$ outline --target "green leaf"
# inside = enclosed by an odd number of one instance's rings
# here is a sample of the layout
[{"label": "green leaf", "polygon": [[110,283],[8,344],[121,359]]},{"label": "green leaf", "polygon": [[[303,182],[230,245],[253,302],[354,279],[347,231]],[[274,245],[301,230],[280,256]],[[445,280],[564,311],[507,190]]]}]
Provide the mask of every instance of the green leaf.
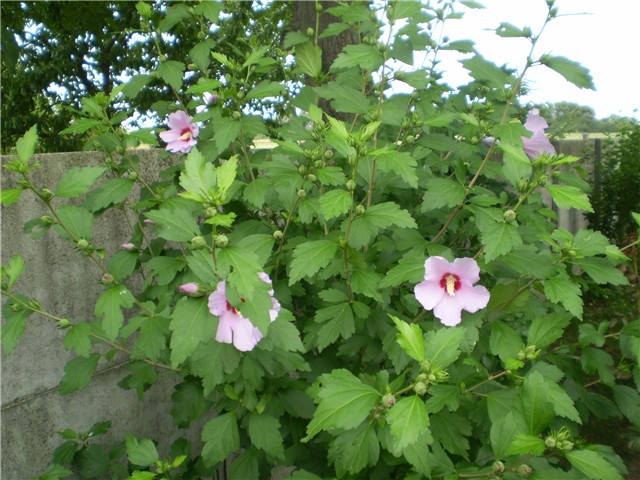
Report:
[{"label": "green leaf", "polygon": [[343,477],[345,472],[356,473],[362,470],[368,465],[376,465],[378,461],[380,452],[380,443],[376,434],[376,429],[373,423],[363,423],[355,429],[344,432],[336,436],[329,449],[329,458],[334,462],[339,479]]},{"label": "green leaf", "polygon": [[216,174],[214,166],[211,162],[206,162],[203,156],[198,150],[194,148],[189,153],[185,161],[185,167],[180,176],[180,184],[185,191],[182,196],[196,201],[203,202],[211,201],[216,185]]},{"label": "green leaf", "polygon": [[168,61],[161,62],[157,70],[157,74],[169,85],[176,91],[180,91],[182,85],[183,75],[186,67],[184,63],[173,60],[166,60]]},{"label": "green leaf", "polygon": [[[38,477],[34,480],[60,480],[68,477],[74,473],[57,463],[54,463],[47,468],[42,475]],[[77,444],[74,442],[67,442],[73,445],[74,449]]]},{"label": "green leaf", "polygon": [[11,309],[11,305],[15,303],[8,301],[2,308],[3,323],[0,331],[2,336],[1,341],[3,353],[7,355],[11,353],[15,348],[19,340],[25,332],[26,327],[25,320],[32,312],[26,309],[16,312]]},{"label": "green leaf", "polygon": [[33,125],[16,143],[16,150],[19,160],[26,165],[31,159],[34,154],[36,144],[38,141],[37,126]]},{"label": "green leaf", "polygon": [[152,480],[156,478],[157,474],[153,472],[149,471],[140,471],[136,470],[131,473],[131,474],[128,480]]},{"label": "green leaf", "polygon": [[78,356],[89,357],[92,343],[91,342],[90,335],[94,330],[94,326],[89,323],[83,322],[81,323],[73,324],[69,329],[64,339],[64,347],[68,350],[75,352]]},{"label": "green leaf", "polygon": [[400,208],[395,202],[386,202],[374,205],[367,209],[363,215],[366,220],[377,227],[382,229],[387,228],[393,225],[402,228],[417,228],[416,222],[408,211]]},{"label": "green leaf", "polygon": [[511,84],[513,81],[512,77],[493,63],[488,61],[479,55],[474,55],[472,58],[461,61],[462,65],[469,71],[474,79],[493,88],[503,89],[506,84]]},{"label": "green leaf", "polygon": [[449,411],[454,411],[458,409],[461,395],[459,387],[455,385],[440,384],[437,384],[429,386],[429,397],[426,402],[426,406],[429,413],[433,414],[438,412],[446,406],[448,407]]},{"label": "green leaf", "polygon": [[322,70],[322,53],[321,49],[310,41],[296,45],[295,48],[295,53],[296,63],[303,73],[313,78],[315,78],[319,76]]},{"label": "green leaf", "polygon": [[523,455],[528,454],[536,456],[539,456],[543,454],[546,448],[544,441],[540,438],[536,436],[523,434],[517,434],[508,448],[506,454],[509,455]]},{"label": "green leaf", "polygon": [[[146,264],[147,268],[151,270],[153,276],[157,277],[156,281],[158,285],[167,285],[174,279],[178,272],[182,271],[186,265],[183,258],[159,256],[150,259]],[[210,283],[214,277],[213,261],[211,261],[211,268],[206,271],[212,276],[203,279],[204,283]],[[197,270],[189,260],[193,258],[193,257],[187,257],[187,262],[192,270]],[[203,250],[194,252],[194,256]],[[193,272],[198,275],[197,271]]]},{"label": "green leaf", "polygon": [[406,282],[414,284],[424,280],[424,255],[420,252],[414,251],[410,251],[401,258],[394,267],[387,271],[385,278],[379,283],[379,288],[385,288],[391,286],[398,286]]},{"label": "green leaf", "polygon": [[318,272],[322,268],[326,267],[335,256],[338,246],[336,243],[328,240],[317,240],[300,244],[295,248],[290,266],[289,279],[289,285],[292,285],[305,276],[311,276]]},{"label": "green leaf", "polygon": [[102,476],[108,471],[111,466],[111,462],[109,456],[102,446],[95,444],[91,444],[86,448],[79,451],[74,459],[74,463],[78,466],[80,472],[81,478],[93,478]]},{"label": "green leaf", "polygon": [[86,192],[90,186],[94,184],[104,173],[108,169],[105,167],[85,167],[81,168],[77,167],[69,170],[62,176],[57,185],[55,194],[60,197],[65,197],[69,198],[76,197]]},{"label": "green leaf", "polygon": [[604,459],[602,455],[594,451],[588,450],[573,450],[565,454],[568,461],[591,480],[623,480],[623,478],[617,470],[608,461]]},{"label": "green leaf", "polygon": [[90,240],[92,232],[93,216],[89,211],[84,208],[71,205],[63,205],[58,210],[58,220],[70,231],[68,232],[59,225],[54,225],[60,235],[68,240],[75,242],[79,239],[83,239]]},{"label": "green leaf", "polygon": [[211,61],[210,51],[216,46],[215,42],[211,39],[206,39],[194,45],[189,52],[189,56],[191,59],[197,66],[200,70],[204,71],[208,68]]},{"label": "green leaf", "polygon": [[361,90],[332,82],[324,86],[312,88],[314,91],[323,98],[332,99],[331,106],[338,112],[358,114],[366,114],[369,109],[369,101]]},{"label": "green leaf", "polygon": [[227,270],[230,266],[232,270],[227,277],[228,282],[227,289],[227,295],[233,300],[234,291],[238,296],[238,304],[241,297],[247,299],[251,298],[257,286],[263,283],[258,274],[262,269],[259,257],[254,253],[246,249],[239,246],[228,246],[218,252],[218,257],[219,267],[223,270]]},{"label": "green leaf", "polygon": [[554,417],[554,409],[547,391],[547,383],[542,375],[538,372],[534,372],[529,375],[526,378],[519,396],[521,410],[527,427],[527,433],[531,435],[539,435],[544,429],[548,427]]},{"label": "green leaf", "polygon": [[561,208],[574,208],[590,212],[594,211],[586,194],[578,188],[573,186],[549,184],[545,186],[546,190],[550,193],[554,202]]},{"label": "green leaf", "polygon": [[441,328],[436,331],[427,332],[425,346],[425,357],[431,364],[433,369],[444,369],[456,360],[461,353],[459,347],[466,334],[466,329],[463,327],[450,327],[446,328]]},{"label": "green leaf", "polygon": [[512,410],[507,410],[504,414],[492,422],[490,434],[490,439],[493,451],[497,459],[502,459],[507,456],[510,445],[517,435],[522,434],[526,434],[527,428],[520,414]]},{"label": "green leaf", "polygon": [[133,306],[135,302],[135,298],[127,288],[123,285],[114,285],[103,292],[97,301],[95,307],[95,314],[98,318],[102,317],[102,327],[105,333],[106,338],[111,341],[115,340],[124,322],[124,317],[122,312],[122,308],[129,308]]},{"label": "green leaf", "polygon": [[507,364],[511,361],[516,359],[517,353],[525,347],[520,336],[512,327],[496,321],[491,324],[490,349],[492,353],[499,356],[503,363]]},{"label": "green leaf", "polygon": [[503,222],[496,222],[485,226],[481,232],[481,240],[485,250],[484,255],[487,263],[494,259],[509,252],[515,248],[522,245],[522,241],[516,225]]},{"label": "green leaf", "polygon": [[422,207],[423,212],[437,209],[443,207],[455,207],[464,199],[465,191],[464,187],[457,182],[446,178],[437,178],[428,180]]},{"label": "green leaf", "polygon": [[318,179],[322,185],[329,186],[333,186],[344,185],[346,181],[346,178],[341,168],[328,166],[327,167],[323,167],[316,170],[316,174]]},{"label": "green leaf", "polygon": [[163,353],[167,348],[167,338],[169,335],[169,319],[157,315],[152,317],[144,317],[140,329],[139,335],[132,351],[132,358],[137,359],[149,359],[158,361]]},{"label": "green leaf", "polygon": [[[522,144],[513,144],[504,142],[499,144],[499,148],[504,152],[503,159],[503,167],[502,169],[506,179],[515,187],[517,187],[520,180],[530,178],[532,170],[531,162],[524,151]],[[522,127],[519,123],[518,126]]]},{"label": "green leaf", "polygon": [[321,387],[317,395],[319,404],[313,418],[307,427],[307,436],[301,440],[306,443],[322,430],[330,430],[335,428],[348,429],[354,428],[368,417],[372,408],[379,402],[381,396],[374,388],[363,383],[349,371],[344,369],[333,370],[330,374],[323,374],[319,379]]},{"label": "green leaf", "polygon": [[336,341],[340,336],[345,339],[349,338],[355,331],[355,326],[353,312],[351,306],[348,302],[344,302],[317,310],[313,321],[321,326],[314,331],[317,338],[313,345],[321,351],[329,345]]},{"label": "green leaf", "polygon": [[337,189],[327,192],[319,198],[321,212],[327,221],[347,213],[352,205],[352,194],[346,190]]},{"label": "green leaf", "polygon": [[2,267],[1,271],[2,273],[2,277],[6,276],[7,288],[10,290],[15,283],[23,273],[25,268],[25,264],[23,258],[18,255],[11,258],[6,265]]},{"label": "green leaf", "polygon": [[417,394],[412,396],[403,398],[390,408],[386,415],[386,421],[390,426],[390,430],[395,442],[395,449],[402,450],[408,446],[414,444],[428,429],[430,424],[427,409],[424,401]]},{"label": "green leaf", "polygon": [[187,377],[184,381],[177,385],[174,392],[171,396],[171,400],[173,404],[171,412],[174,422],[179,428],[187,428],[191,423],[206,414],[210,409],[212,405],[211,401],[205,398],[202,385],[200,380],[193,377]]},{"label": "green leaf", "polygon": [[170,329],[172,333],[170,346],[171,350],[171,365],[175,368],[184,362],[195,350],[198,345],[208,341],[214,337],[216,321],[209,311],[206,298],[193,298],[183,297],[178,301],[174,310],[171,316]]},{"label": "green leaf", "polygon": [[209,341],[211,342],[199,344],[191,357],[191,362],[194,373],[202,378],[204,394],[208,396],[214,391],[215,387],[223,383],[225,379],[225,375],[233,372],[239,365],[242,354],[233,345],[220,343],[215,341]]},{"label": "green leaf", "polygon": [[640,395],[637,391],[630,387],[625,385],[615,385],[612,387],[615,400],[620,410],[635,426],[640,427]]},{"label": "green leaf", "polygon": [[262,99],[268,97],[273,97],[277,96],[282,95],[286,88],[282,83],[278,82],[264,80],[256,85],[255,87],[248,92],[245,98],[248,100],[251,99]]},{"label": "green leaf", "polygon": [[498,28],[495,30],[497,35],[503,37],[530,37],[531,34],[524,31],[524,30],[517,27],[509,23],[505,22],[501,22]]},{"label": "green leaf", "polygon": [[381,53],[377,47],[364,43],[359,44],[345,46],[341,53],[336,58],[330,68],[331,71],[346,69],[357,66],[366,71],[375,71],[383,64],[384,60]]},{"label": "green leaf", "polygon": [[284,450],[283,439],[280,430],[280,423],[277,418],[266,414],[258,414],[254,412],[249,415],[248,433],[251,440],[251,444],[255,447],[262,450],[272,457],[284,460]]},{"label": "green leaf", "polygon": [[[426,435],[425,436],[424,440],[421,438],[413,444],[405,448],[402,453],[406,459],[414,468],[420,474],[427,478],[431,478],[432,469],[436,460],[429,450],[427,440],[432,441],[430,434]],[[453,472],[453,468],[452,468],[446,472],[448,473]],[[447,458],[446,453],[440,452]],[[400,2],[404,4],[409,2]],[[408,479],[412,477],[404,477]]]},{"label": "green leaf", "polygon": [[390,316],[398,330],[397,339],[398,343],[401,347],[410,357],[419,362],[425,361],[425,349],[423,333],[419,325],[415,324],[416,323],[409,324],[393,316]]},{"label": "green leaf", "polygon": [[135,98],[138,94],[142,88],[152,81],[153,81],[153,76],[146,74],[140,74],[134,76],[127,82],[122,91],[126,98]]},{"label": "green leaf", "polygon": [[222,154],[233,141],[237,138],[241,131],[241,125],[240,121],[230,118],[221,118],[210,122],[214,130],[214,139],[218,155]]},{"label": "green leaf", "polygon": [[240,447],[240,442],[237,421],[235,413],[231,412],[220,415],[207,422],[202,431],[201,438],[204,443],[202,454],[203,461],[206,467],[211,467],[223,461],[232,453],[237,451]]},{"label": "green leaf", "polygon": [[160,459],[155,445],[152,441],[147,439],[139,440],[132,435],[128,434],[126,437],[126,449],[128,460],[134,465],[144,467],[152,466]]},{"label": "green leaf", "polygon": [[309,42],[309,37],[304,33],[297,31],[289,31],[285,36],[283,47],[287,49],[300,44]]},{"label": "green leaf", "polygon": [[579,286],[571,281],[566,272],[560,271],[557,275],[544,281],[544,292],[546,296],[551,302],[561,304],[572,314],[578,318],[582,319],[583,307],[583,302],[581,296],[581,290]]},{"label": "green leaf", "polygon": [[434,440],[439,443],[448,451],[468,459],[469,442],[466,437],[470,436],[472,430],[470,422],[463,416],[442,411],[435,415],[431,415],[431,430]]},{"label": "green leaf", "polygon": [[564,417],[579,424],[583,423],[572,399],[562,387],[542,376],[542,374],[537,372],[532,372],[527,376],[537,375],[544,380],[548,399],[552,405],[556,415]]},{"label": "green leaf", "polygon": [[629,283],[627,277],[606,258],[596,257],[589,257],[585,258],[576,258],[573,263],[583,269],[596,283],[601,284],[622,285],[628,285]]},{"label": "green leaf", "polygon": [[544,316],[536,316],[529,327],[528,334],[528,341],[530,345],[534,345],[540,349],[548,346],[561,337],[565,328],[570,324],[571,316],[566,313],[556,313]]},{"label": "green leaf", "polygon": [[260,480],[259,466],[256,449],[250,447],[238,456],[234,458],[228,471],[228,476],[229,480]]},{"label": "green leaf", "polygon": [[77,357],[66,363],[64,370],[64,374],[60,382],[60,394],[65,395],[76,391],[86,387],[89,383],[97,366],[98,361],[100,357],[99,353],[94,353],[87,357]]},{"label": "green leaf", "polygon": [[96,212],[110,206],[122,203],[129,195],[135,183],[133,180],[124,178],[114,178],[106,181],[87,194],[85,198],[84,206],[91,212]]},{"label": "green leaf", "polygon": [[595,89],[592,76],[590,75],[589,70],[578,63],[561,56],[554,56],[546,54],[539,59],[539,62],[560,74],[567,80],[580,88]]},{"label": "green leaf", "polygon": [[21,189],[2,189],[0,192],[0,204],[7,206],[11,205],[18,201],[23,190]]},{"label": "green leaf", "polygon": [[383,172],[393,172],[402,178],[411,188],[418,188],[418,177],[416,172],[417,162],[408,152],[400,152],[394,149],[390,150],[385,150],[370,152],[370,155],[376,158],[376,166]]},{"label": "green leaf", "polygon": [[382,303],[383,299],[379,290],[379,286],[382,276],[376,272],[370,269],[366,270],[360,269],[354,269],[350,277],[352,289],[354,293],[361,294],[378,301]]},{"label": "green leaf", "polygon": [[180,208],[174,209],[162,209],[149,212],[144,215],[157,224],[154,229],[160,237],[170,241],[187,242],[200,233],[199,228],[192,216],[187,210]]},{"label": "green leaf", "polygon": [[115,281],[121,282],[129,278],[135,269],[138,261],[138,253],[125,250],[120,250],[113,255],[109,261],[108,266],[109,273],[112,275]]}]

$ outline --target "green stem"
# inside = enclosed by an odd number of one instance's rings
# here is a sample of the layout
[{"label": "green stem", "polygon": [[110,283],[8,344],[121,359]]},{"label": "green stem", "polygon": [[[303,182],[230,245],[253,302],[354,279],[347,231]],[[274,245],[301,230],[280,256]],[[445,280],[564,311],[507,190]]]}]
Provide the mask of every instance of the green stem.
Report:
[{"label": "green stem", "polygon": [[467,394],[483,385],[503,376],[510,374],[512,372],[509,370],[504,370],[496,374],[491,375],[486,379],[482,381],[477,384],[470,387],[462,391],[462,394]]}]

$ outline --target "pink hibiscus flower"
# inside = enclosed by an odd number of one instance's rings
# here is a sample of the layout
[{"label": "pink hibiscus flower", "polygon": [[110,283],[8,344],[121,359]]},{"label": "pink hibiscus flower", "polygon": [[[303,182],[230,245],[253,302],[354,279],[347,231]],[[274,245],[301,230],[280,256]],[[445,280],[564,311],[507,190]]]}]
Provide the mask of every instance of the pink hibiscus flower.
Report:
[{"label": "pink hibiscus flower", "polygon": [[159,135],[162,140],[167,143],[167,150],[174,153],[188,153],[197,143],[195,139],[199,133],[199,127],[192,123],[192,117],[187,115],[184,111],[179,111],[169,114],[168,122],[169,130],[160,133]]},{"label": "pink hibiscus flower", "polygon": [[190,283],[186,283],[179,286],[179,292],[185,294],[189,296],[198,296],[198,295],[200,288],[198,284],[194,282],[188,282]]},{"label": "pink hibiscus flower", "polygon": [[428,258],[425,262],[425,280],[416,285],[414,291],[417,300],[428,310],[433,310],[434,315],[446,326],[455,326],[461,322],[461,311],[465,310],[472,313],[486,307],[490,297],[489,291],[483,286],[472,285],[480,279],[479,274],[480,270],[475,260],[471,258],[458,258],[452,264],[442,257],[435,256]]},{"label": "pink hibiscus flower", "polygon": [[545,129],[549,127],[546,121],[539,113],[539,109],[531,109],[528,114],[524,125],[526,129],[533,133],[530,138],[522,137],[523,146],[526,154],[531,159],[541,156],[543,153],[547,153],[551,155],[556,153],[555,149],[545,135]]},{"label": "pink hibiscus flower", "polygon": [[[216,290],[210,294],[208,302],[209,309],[211,313],[219,318],[219,321],[215,339],[222,343],[231,343],[240,351],[251,351],[263,337],[263,333],[229,303],[226,296],[226,282],[223,280],[218,283]],[[271,297],[272,307],[269,311],[270,320],[273,321],[277,318],[280,307],[279,302],[273,297],[274,293],[273,288],[268,292]],[[262,280],[271,285],[271,280],[265,272],[257,273]]]}]

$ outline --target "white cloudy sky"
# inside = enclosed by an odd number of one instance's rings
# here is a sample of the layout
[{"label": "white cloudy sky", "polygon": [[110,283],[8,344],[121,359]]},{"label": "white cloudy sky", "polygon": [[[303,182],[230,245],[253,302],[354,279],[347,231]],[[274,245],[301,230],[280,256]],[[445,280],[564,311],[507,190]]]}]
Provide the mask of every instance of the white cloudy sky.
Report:
[{"label": "white cloudy sky", "polygon": [[[589,69],[596,87],[596,91],[577,88],[556,73],[541,65],[529,71],[527,78],[530,82],[531,93],[522,100],[536,102],[549,102],[568,101],[592,107],[600,119],[613,114],[640,118],[640,0],[555,0],[560,16],[547,26],[537,47],[534,57],[547,53],[568,58],[578,62]],[[445,32],[453,39],[469,38],[475,41],[477,50],[490,60],[500,65],[505,63],[521,69],[530,47],[529,41],[519,38],[500,38],[492,31],[503,21],[519,27],[529,26],[536,34],[543,23],[547,9],[545,0],[479,0],[486,8],[482,10],[467,10],[463,19],[448,22]],[[448,84],[455,85],[465,83],[465,72],[452,62],[448,68]]]}]

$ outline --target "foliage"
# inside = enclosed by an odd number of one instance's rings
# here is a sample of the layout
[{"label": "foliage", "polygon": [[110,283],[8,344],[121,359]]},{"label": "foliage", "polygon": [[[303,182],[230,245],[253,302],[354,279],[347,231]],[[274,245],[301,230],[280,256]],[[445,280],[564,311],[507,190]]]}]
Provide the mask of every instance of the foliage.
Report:
[{"label": "foliage", "polygon": [[[73,431],[42,478],[65,478],[73,467],[86,479],[107,472],[134,479],[211,477],[218,468],[229,478],[266,479],[274,468],[290,467],[292,478],[530,478],[621,479],[627,469],[612,448],[584,441],[581,429],[593,418],[623,416],[638,425],[640,322],[634,321],[614,331],[584,327],[582,293],[589,283],[624,285],[629,282],[616,266],[628,258],[599,232],[586,230],[573,234],[556,226],[553,212],[542,200],[546,191],[559,206],[592,210],[589,199],[569,172],[557,175],[579,159],[559,154],[528,159],[521,138],[530,135],[518,118],[516,100],[528,68],[546,66],[581,87],[593,87],[587,70],[562,57],[534,57],[537,38],[530,29],[501,23],[498,35],[527,38],[533,47],[526,68],[518,73],[496,66],[477,53],[462,61],[473,81],[456,91],[436,81],[438,62],[425,66],[416,51],[431,55],[444,48],[472,52],[471,41],[438,42],[431,33],[461,14],[454,3],[390,2],[381,6],[365,3],[330,7],[338,21],[319,31],[290,32],[285,39],[286,56],[255,44],[221,53],[206,34],[187,48],[200,52],[189,74],[181,57],[166,57],[153,72],[152,82],[165,82],[176,96],[153,103],[158,116],[184,109],[201,125],[196,147],[156,178],[144,178],[131,145],[156,138],[149,132],[115,128],[124,118],[111,107],[154,88],[147,72],[134,75],[123,88],[85,98],[67,133],[89,134],[88,144],[106,151],[104,167],[79,166],[66,172],[56,186],[33,183],[38,135],[35,125],[16,144],[16,157],[3,166],[20,178],[13,189],[2,191],[3,204],[17,203],[25,189],[34,192],[50,213],[29,223],[36,235],[60,235],[80,256],[101,266],[104,290],[95,303],[95,319],[85,322],[59,317],[19,291],[19,276],[28,266],[17,256],[2,267],[2,291],[5,297],[2,343],[6,355],[16,348],[30,314],[45,315],[66,331],[64,346],[77,355],[66,365],[60,392],[67,395],[87,386],[100,359],[107,362],[116,350],[130,357],[129,373],[119,384],[142,395],[163,373],[179,379],[171,398],[173,419],[180,428],[206,417],[200,450],[177,438],[165,460],[151,439],[126,438],[109,452],[85,442],[86,437]],[[424,278],[426,257],[475,258],[480,266],[480,284],[491,292],[486,309],[462,313],[462,324],[447,328],[417,302],[412,289]],[[211,313],[207,297],[223,280],[226,284],[227,310],[251,320],[262,340],[246,353],[216,339],[219,319]],[[131,237],[116,240],[127,247],[107,258],[94,238],[94,224],[108,209],[129,219]],[[141,2],[136,8],[166,32],[174,34],[188,15],[180,3],[157,13]],[[344,47],[325,71],[318,37],[330,37],[351,28],[361,41]],[[307,84],[288,93],[263,78],[281,73],[288,55]],[[285,122],[267,124],[254,105],[271,98],[290,114]],[[252,143],[267,134],[276,147],[256,150]],[[210,65],[225,72],[223,81],[206,76]],[[392,81],[412,88],[410,95],[388,89]],[[445,294],[456,295],[456,279],[448,274]],[[616,364],[607,350],[617,344],[623,358]],[[545,25],[559,14],[550,0]],[[259,279],[263,271],[272,279],[274,301],[268,284]],[[205,102],[204,93],[217,94],[218,102]],[[391,68],[397,62],[408,64],[402,73]],[[577,328],[581,334],[575,341],[568,335]]]}]

